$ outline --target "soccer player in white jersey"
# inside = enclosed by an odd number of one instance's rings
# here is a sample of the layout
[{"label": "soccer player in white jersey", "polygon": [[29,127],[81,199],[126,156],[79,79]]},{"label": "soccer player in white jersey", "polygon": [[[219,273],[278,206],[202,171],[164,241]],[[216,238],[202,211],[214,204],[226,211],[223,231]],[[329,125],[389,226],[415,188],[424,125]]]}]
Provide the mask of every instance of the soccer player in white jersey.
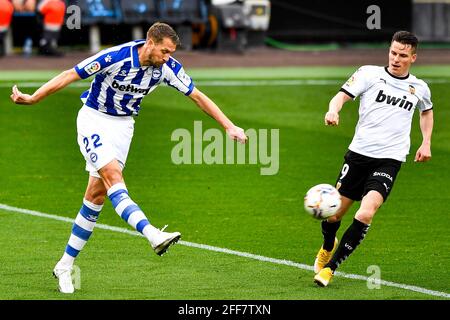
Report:
[{"label": "soccer player in white jersey", "polygon": [[[372,222],[374,215],[387,198],[392,189],[395,178],[410,149],[410,132],[414,110],[418,109],[420,113],[420,128],[423,138],[422,142],[415,155],[414,162],[425,162],[431,159],[431,140],[433,124],[433,115],[430,91],[426,83],[409,73],[411,64],[415,62],[418,40],[414,34],[406,31],[398,31],[393,36],[389,51],[389,65],[385,67],[366,65],[358,69],[331,100],[324,120],[326,125],[335,126],[339,124],[339,113],[345,102],[360,96],[359,118],[353,139],[344,158],[344,163],[335,185],[342,197],[342,204],[336,215],[322,222],[323,244],[317,255],[314,265],[315,283],[323,287],[328,285],[336,269],[355,249],[364,238]],[[343,235],[339,246],[336,234],[341,220],[354,201],[362,201],[352,223]]]},{"label": "soccer player in white jersey", "polygon": [[139,112],[141,100],[161,83],[171,86],[192,99],[198,107],[214,118],[226,131],[230,138],[245,144],[247,138],[243,130],[232,123],[212,100],[195,87],[193,81],[185,72],[181,64],[171,56],[175,51],[179,42],[178,36],[168,24],[156,23],[149,28],[146,40],[134,41],[105,50],[83,61],[71,69],[63,72],[42,86],[31,95],[20,92],[17,86],[13,87],[11,98],[15,103],[28,105],[37,103],[46,97],[75,81],[95,75],[89,90],[81,94],[83,105],[78,114],[77,123],[78,141],[80,150],[86,161],[86,169],[89,173],[89,179],[82,206],[76,218],[64,254],[55,267],[53,271],[58,280],[60,292],[73,294],[74,290],[71,277],[71,271],[75,259],[91,235],[107,195],[119,216],[148,239],[153,249],[158,255],[162,255],[170,245],[178,241],[181,235],[179,232],[165,232],[152,226],[143,212],[129,195],[122,175],[134,130],[134,117]]}]

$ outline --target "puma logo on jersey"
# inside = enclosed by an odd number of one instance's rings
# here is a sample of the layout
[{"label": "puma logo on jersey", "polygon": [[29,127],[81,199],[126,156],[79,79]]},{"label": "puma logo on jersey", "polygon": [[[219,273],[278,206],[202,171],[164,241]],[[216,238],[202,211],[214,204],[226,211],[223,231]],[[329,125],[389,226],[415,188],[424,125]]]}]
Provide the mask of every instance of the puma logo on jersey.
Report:
[{"label": "puma logo on jersey", "polygon": [[150,88],[144,89],[142,89],[131,84],[125,85],[119,85],[119,84],[115,79],[112,84],[112,87],[121,91],[124,91],[134,93],[141,93],[145,95],[147,95],[149,92]]},{"label": "puma logo on jersey", "polygon": [[398,107],[410,111],[414,105],[413,104],[412,102],[408,101],[406,96],[403,96],[403,98],[399,98],[397,97],[384,94],[383,90],[380,90],[375,100],[377,102],[384,102],[391,105],[396,106],[398,105]]}]

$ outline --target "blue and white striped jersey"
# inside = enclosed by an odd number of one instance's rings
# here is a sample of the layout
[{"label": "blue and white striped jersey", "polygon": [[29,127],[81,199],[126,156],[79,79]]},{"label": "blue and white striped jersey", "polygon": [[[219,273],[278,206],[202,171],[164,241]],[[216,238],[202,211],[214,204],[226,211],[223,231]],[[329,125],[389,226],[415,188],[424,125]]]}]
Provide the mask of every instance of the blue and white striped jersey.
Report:
[{"label": "blue and white striped jersey", "polygon": [[96,75],[91,84],[90,89],[86,91],[81,95],[81,99],[86,106],[107,114],[115,116],[135,116],[139,114],[141,100],[156,88],[159,84],[164,83],[187,95],[193,91],[194,87],[193,80],[185,73],[181,64],[175,59],[171,57],[168,62],[158,68],[150,66],[141,66],[138,57],[138,47],[144,44],[146,40],[136,40],[104,50],[93,56],[84,60],[74,67],[79,76],[83,79],[87,78],[92,75]]}]

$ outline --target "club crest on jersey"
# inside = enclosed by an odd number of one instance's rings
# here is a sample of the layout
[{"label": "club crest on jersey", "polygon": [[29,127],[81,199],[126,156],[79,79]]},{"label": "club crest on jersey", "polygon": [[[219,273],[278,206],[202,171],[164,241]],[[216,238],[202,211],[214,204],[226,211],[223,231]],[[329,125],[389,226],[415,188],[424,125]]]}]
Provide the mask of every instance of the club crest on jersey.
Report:
[{"label": "club crest on jersey", "polygon": [[409,92],[413,95],[415,95],[415,90],[416,90],[414,86],[410,85],[409,86]]},{"label": "club crest on jersey", "polygon": [[161,70],[157,69],[154,69],[152,72],[152,78],[157,79],[159,79],[161,76],[162,75]]},{"label": "club crest on jersey", "polygon": [[101,69],[101,66],[99,62],[98,61],[94,61],[85,67],[84,69],[87,74],[91,75],[95,73]]},{"label": "club crest on jersey", "polygon": [[380,90],[375,100],[377,102],[383,103],[381,102],[383,102],[389,105],[397,106],[406,110],[410,111],[414,105],[412,102],[408,101],[406,95],[401,98],[400,98],[393,96],[388,95],[383,92],[383,90]]}]

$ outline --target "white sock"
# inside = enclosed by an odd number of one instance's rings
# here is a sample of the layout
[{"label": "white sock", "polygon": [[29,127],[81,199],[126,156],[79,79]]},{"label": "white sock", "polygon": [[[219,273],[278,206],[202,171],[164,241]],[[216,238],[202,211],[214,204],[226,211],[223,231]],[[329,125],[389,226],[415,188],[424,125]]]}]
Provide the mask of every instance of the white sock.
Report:
[{"label": "white sock", "polygon": [[117,214],[125,221],[135,229],[144,235],[150,242],[153,245],[155,241],[155,237],[159,231],[159,230],[152,226],[145,215],[135,202],[131,199],[126,188],[125,184],[121,183],[117,183],[110,188],[107,193]]},{"label": "white sock", "polygon": [[72,232],[67,245],[64,253],[60,261],[62,265],[70,267],[73,265],[75,259],[79,253],[84,247],[92,233],[99,215],[102,209],[103,205],[97,205],[92,203],[85,199],[83,199],[83,204],[76,218],[72,228]]}]

